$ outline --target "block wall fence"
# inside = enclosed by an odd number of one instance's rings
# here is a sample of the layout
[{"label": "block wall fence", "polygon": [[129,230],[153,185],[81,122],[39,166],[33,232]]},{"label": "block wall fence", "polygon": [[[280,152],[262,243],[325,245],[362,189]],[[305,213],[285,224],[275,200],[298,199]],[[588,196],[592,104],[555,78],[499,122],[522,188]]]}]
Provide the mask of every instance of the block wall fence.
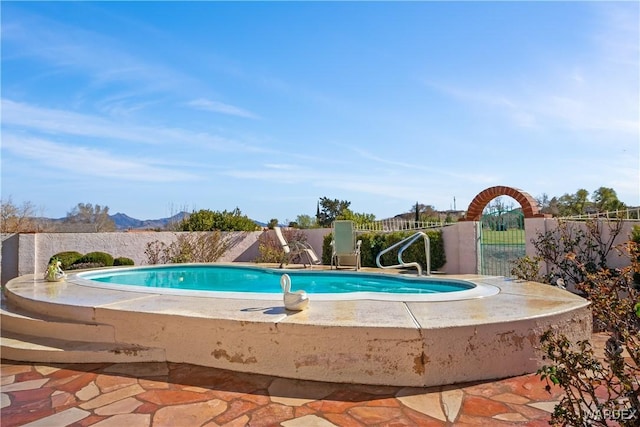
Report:
[{"label": "block wall fence", "polygon": [[[76,251],[82,253],[101,251],[109,253],[115,257],[127,257],[133,259],[136,265],[147,265],[146,244],[155,240],[169,244],[177,238],[180,232],[110,232],[108,233],[42,233],[2,235],[2,242],[0,275],[2,286],[13,278],[27,274],[43,274],[49,259],[54,254],[65,251]],[[442,228],[445,252],[447,263],[439,270],[447,274],[478,274],[478,252],[479,248],[478,233],[479,221],[462,221]],[[231,247],[219,261],[224,262],[253,262],[258,256],[258,238],[264,231],[236,232],[225,233],[232,243]],[[531,241],[537,234],[557,227],[557,220],[548,218],[525,218],[526,254],[530,256],[536,255]],[[324,235],[331,233],[331,229],[311,229],[303,231],[317,254],[321,254]],[[624,227],[615,244],[621,244],[629,239],[633,223],[625,222]],[[612,252],[609,266],[620,267],[627,265],[629,261]]]}]

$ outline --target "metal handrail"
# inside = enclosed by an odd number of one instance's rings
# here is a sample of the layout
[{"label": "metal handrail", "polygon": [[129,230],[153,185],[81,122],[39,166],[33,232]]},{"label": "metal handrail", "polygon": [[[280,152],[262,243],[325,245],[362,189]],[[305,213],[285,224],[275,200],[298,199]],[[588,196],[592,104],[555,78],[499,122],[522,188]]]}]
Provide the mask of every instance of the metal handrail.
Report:
[{"label": "metal handrail", "polygon": [[[426,275],[431,275],[430,254],[430,241],[428,235],[423,232],[418,232],[404,239],[381,251],[376,258],[376,263],[378,267],[384,269],[410,267],[416,267],[418,271],[418,275],[422,275],[422,268],[418,262],[405,263],[402,259],[402,255],[405,249],[406,249],[420,237],[423,237],[425,246],[426,264],[427,270]],[[382,255],[390,251],[403,244],[405,243],[398,252],[398,260],[399,264],[388,266],[382,266],[380,260]]]}]

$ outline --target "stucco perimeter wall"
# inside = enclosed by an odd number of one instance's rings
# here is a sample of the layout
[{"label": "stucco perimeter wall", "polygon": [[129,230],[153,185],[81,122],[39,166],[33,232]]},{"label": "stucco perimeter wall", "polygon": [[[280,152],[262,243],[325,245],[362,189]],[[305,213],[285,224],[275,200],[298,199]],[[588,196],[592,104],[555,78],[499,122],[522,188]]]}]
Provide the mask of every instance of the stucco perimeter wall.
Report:
[{"label": "stucco perimeter wall", "polygon": [[[18,235],[18,245],[12,245],[14,250],[17,249],[17,271],[10,269],[5,273],[5,260],[3,255],[2,276],[2,285],[12,278],[10,273],[15,273],[19,276],[26,274],[42,274],[51,256],[57,253],[65,251],[76,251],[84,254],[89,252],[100,251],[106,252],[116,257],[127,257],[133,259],[136,265],[143,265],[148,264],[148,258],[145,251],[149,242],[158,241],[168,245],[175,241],[180,233],[176,232],[144,232],[124,233],[115,232],[111,233],[50,233],[22,234]],[[262,232],[242,232],[224,233],[226,238],[232,243],[230,248],[219,261],[254,261],[258,254],[258,237]]]},{"label": "stucco perimeter wall", "polygon": [[[106,252],[116,257],[125,257],[130,258],[138,265],[148,264],[148,258],[145,252],[148,243],[155,241],[161,242],[168,245],[175,241],[182,232],[149,232],[74,233],[43,233],[11,235],[3,236],[2,247],[2,285],[6,284],[10,279],[27,274],[43,274],[51,256],[57,253],[65,251],[76,251],[83,254],[96,251]],[[224,262],[254,262],[259,255],[258,240],[263,231],[254,232],[227,232],[222,234],[232,245],[219,261]],[[332,229],[306,229],[307,239],[319,256],[322,252],[323,236],[330,233]]]},{"label": "stucco perimeter wall", "polygon": [[446,260],[446,264],[438,270],[448,274],[474,274],[479,273],[477,263],[477,246],[478,246],[476,229],[478,222],[469,221],[467,222],[461,222],[442,228],[444,245]]},{"label": "stucco perimeter wall", "polygon": [[[559,220],[551,218],[533,218],[525,220],[526,254],[531,257],[535,256],[536,252],[532,240],[536,240],[539,234],[558,228]],[[622,226],[622,230],[613,242],[613,246],[624,245],[630,238],[633,226],[638,224],[637,222],[627,221],[623,221]],[[611,268],[621,268],[629,265],[629,260],[626,256],[622,256],[618,251],[612,249],[607,259],[607,265]],[[607,220],[602,220],[600,226],[602,231],[603,241],[606,242],[610,239],[611,233]],[[570,227],[585,228],[585,222],[574,221],[570,223]],[[542,266],[546,274],[548,271],[548,266]]]}]

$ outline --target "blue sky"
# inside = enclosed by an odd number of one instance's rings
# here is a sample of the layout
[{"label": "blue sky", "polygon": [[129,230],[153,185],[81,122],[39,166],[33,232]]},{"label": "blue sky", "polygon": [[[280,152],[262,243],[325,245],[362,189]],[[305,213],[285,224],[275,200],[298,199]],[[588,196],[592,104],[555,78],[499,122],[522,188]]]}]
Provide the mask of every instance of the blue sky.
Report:
[{"label": "blue sky", "polygon": [[319,197],[348,200],[354,212],[374,214],[378,219],[409,211],[416,201],[443,209],[465,209],[477,193],[493,185],[515,186],[538,198],[610,186],[627,205],[640,205],[640,35],[639,2],[2,2],[2,199],[34,204],[44,216],[62,217],[79,203],[99,204],[140,219],[163,218],[184,209],[239,210],[255,220],[294,220],[299,214],[314,215]]}]

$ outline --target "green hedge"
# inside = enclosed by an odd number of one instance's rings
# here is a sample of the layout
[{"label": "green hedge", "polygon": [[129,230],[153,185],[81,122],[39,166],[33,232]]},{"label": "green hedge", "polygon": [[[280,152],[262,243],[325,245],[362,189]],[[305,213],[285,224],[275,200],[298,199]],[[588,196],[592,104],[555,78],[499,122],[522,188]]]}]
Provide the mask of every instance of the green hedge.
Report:
[{"label": "green hedge", "polygon": [[[383,250],[402,240],[416,233],[409,231],[403,232],[381,233],[368,233],[358,234],[357,240],[362,240],[361,251],[361,262],[363,267],[377,267],[376,262],[377,255]],[[430,244],[430,251],[431,271],[436,270],[444,266],[446,262],[443,239],[441,230],[429,230],[426,233],[429,238]],[[423,238],[419,238],[408,248],[403,253],[403,262],[418,262],[426,271],[426,261]],[[324,238],[323,242],[322,259],[323,264],[330,265],[332,249],[331,246],[332,234],[328,234]],[[397,264],[397,259],[398,249],[386,253],[381,260],[382,265],[392,265]]]},{"label": "green hedge", "polygon": [[62,263],[61,268],[64,270],[70,270],[101,267],[116,266],[123,266],[134,265],[134,261],[132,259],[125,257],[119,257],[114,259],[114,257],[108,253],[96,251],[85,254],[84,255],[76,251],[64,251],[53,255],[49,260],[49,264],[55,257]]},{"label": "green hedge", "polygon": [[117,257],[119,258],[115,258],[113,264],[115,266],[123,266],[134,265],[134,260],[131,259],[126,257]]},{"label": "green hedge", "polygon": [[73,263],[74,265],[83,264],[99,264],[102,266],[114,266],[114,260],[113,256],[105,252],[91,252],[84,255]]},{"label": "green hedge", "polygon": [[48,264],[50,264],[55,257],[61,262],[61,268],[64,270],[68,269],[79,259],[83,256],[81,253],[74,251],[65,251],[53,255],[49,260]]}]

